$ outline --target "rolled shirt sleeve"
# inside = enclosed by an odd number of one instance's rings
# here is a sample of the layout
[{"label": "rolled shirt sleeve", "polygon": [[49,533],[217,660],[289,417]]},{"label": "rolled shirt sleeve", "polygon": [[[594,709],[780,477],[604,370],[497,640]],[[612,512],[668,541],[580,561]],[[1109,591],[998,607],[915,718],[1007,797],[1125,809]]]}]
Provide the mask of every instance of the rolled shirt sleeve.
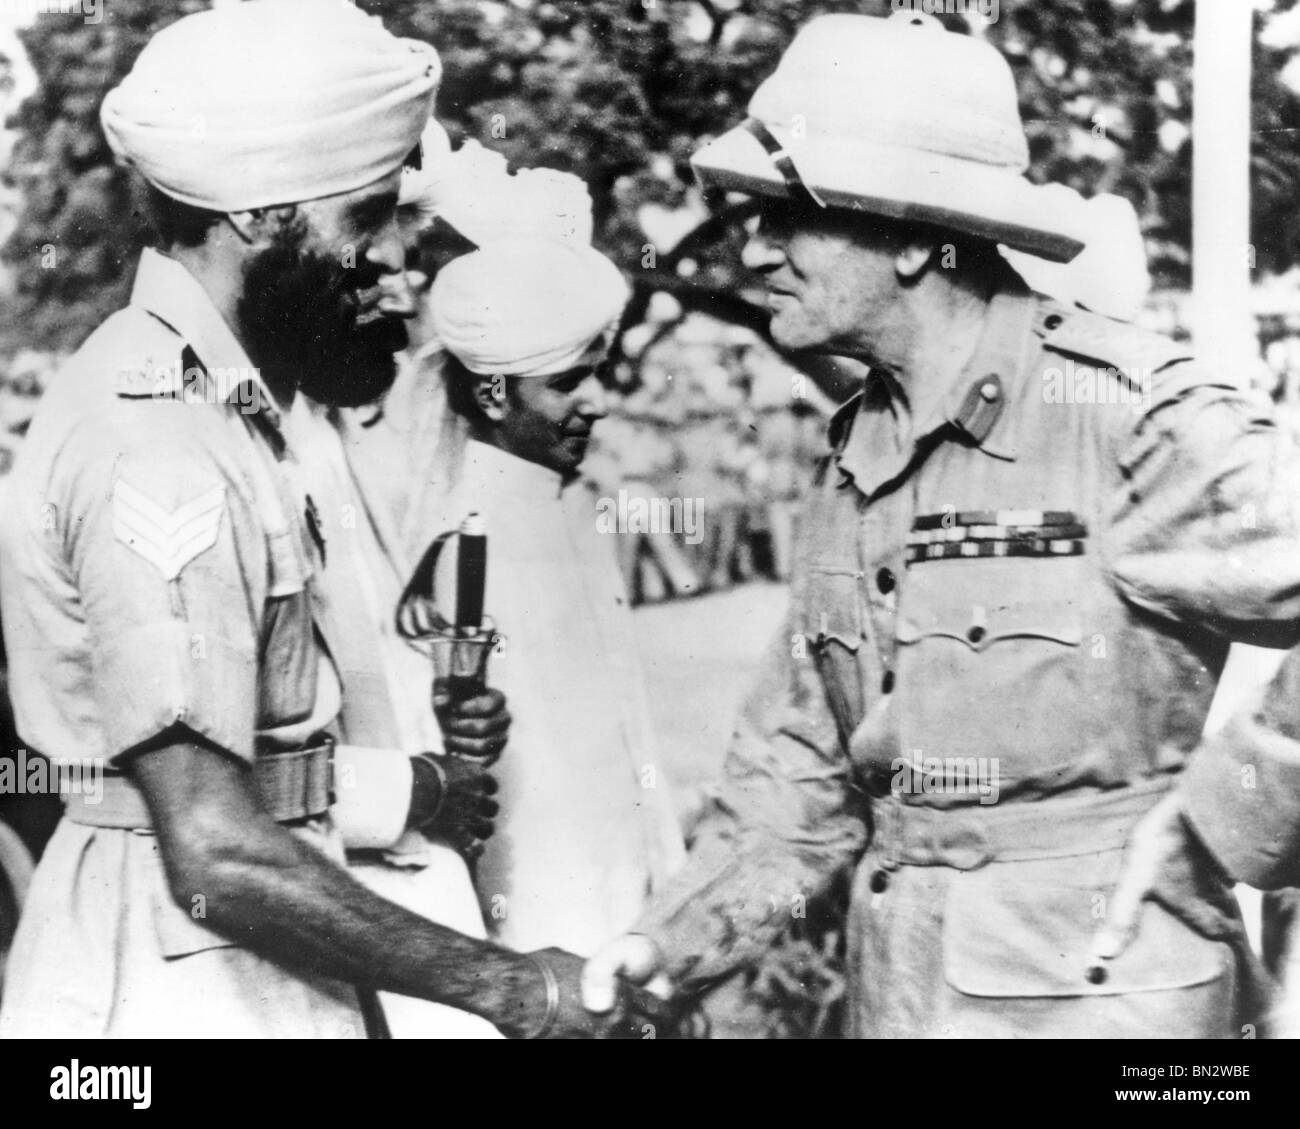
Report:
[{"label": "rolled shirt sleeve", "polygon": [[[1300,634],[1300,454],[1262,399],[1225,384],[1211,382],[1195,364],[1178,364],[1155,375],[1153,401],[1119,457],[1123,481],[1109,538],[1113,574],[1123,595],[1140,607],[1236,641],[1268,645],[1293,645]],[[1292,653],[1265,692],[1192,753],[1178,785],[1188,819],[1224,869],[1237,880],[1268,889],[1300,880],[1300,657]]]},{"label": "rolled shirt sleeve", "polygon": [[1234,387],[1211,381],[1195,363],[1178,363],[1157,372],[1151,380],[1151,404],[1117,451],[1121,481],[1106,539],[1111,572],[1123,596],[1142,608],[1177,620],[1196,624],[1232,640],[1273,646],[1294,644],[1300,634],[1300,454],[1291,438],[1280,431],[1266,402]]},{"label": "rolled shirt sleeve", "polygon": [[768,649],[767,659],[741,713],[725,763],[723,779],[699,825],[686,867],[669,880],[633,930],[651,935],[667,958],[669,976],[689,989],[701,987],[758,958],[794,916],[795,907],[824,888],[864,847],[867,835],[863,808],[851,784],[850,762],[839,741],[813,660],[795,656],[796,625],[793,616]]}]

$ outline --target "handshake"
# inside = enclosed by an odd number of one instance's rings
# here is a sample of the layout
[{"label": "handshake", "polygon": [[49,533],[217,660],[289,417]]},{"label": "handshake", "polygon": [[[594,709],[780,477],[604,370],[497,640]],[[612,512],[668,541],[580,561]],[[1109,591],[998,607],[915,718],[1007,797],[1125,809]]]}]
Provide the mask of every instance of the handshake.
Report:
[{"label": "handshake", "polygon": [[[695,1035],[695,1013],[689,1005],[671,1000],[660,952],[647,936],[632,934],[616,939],[588,961],[563,949],[550,948],[522,955],[516,972],[518,978],[498,1014],[489,1017],[507,1035],[517,1038],[681,1038]],[[413,758],[414,781],[408,826],[445,838],[469,860],[476,858],[495,828],[497,784],[490,770],[504,749],[511,721],[504,697],[499,690],[482,688],[473,696],[441,700],[437,712],[446,751],[442,754],[425,753]]]},{"label": "handshake", "polygon": [[632,934],[616,939],[588,961],[556,947],[527,954],[525,959],[535,965],[541,979],[540,991],[528,990],[519,1001],[520,1019],[502,1027],[511,1037],[561,1039],[601,1038],[630,1039],[693,1038],[699,1034],[692,1007],[668,998],[668,981],[661,971],[662,957],[654,944],[647,936]]}]

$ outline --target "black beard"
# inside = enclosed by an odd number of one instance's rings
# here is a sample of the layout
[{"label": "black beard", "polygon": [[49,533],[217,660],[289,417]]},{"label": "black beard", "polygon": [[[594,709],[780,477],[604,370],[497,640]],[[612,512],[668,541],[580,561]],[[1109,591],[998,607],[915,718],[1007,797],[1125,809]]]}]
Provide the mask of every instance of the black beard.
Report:
[{"label": "black beard", "polygon": [[260,253],[247,264],[237,316],[247,350],[269,387],[278,394],[297,389],[323,405],[353,408],[379,400],[390,388],[396,376],[395,353],[406,347],[408,340],[404,323],[385,317],[358,327],[355,291],[375,285],[379,271],[369,263],[349,271],[327,255],[301,250],[301,238],[289,239]]}]

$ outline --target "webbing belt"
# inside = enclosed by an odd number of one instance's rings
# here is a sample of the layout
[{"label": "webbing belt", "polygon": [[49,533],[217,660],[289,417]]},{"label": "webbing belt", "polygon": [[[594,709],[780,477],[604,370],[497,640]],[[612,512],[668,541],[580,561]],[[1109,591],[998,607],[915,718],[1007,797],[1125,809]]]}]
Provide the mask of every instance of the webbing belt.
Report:
[{"label": "webbing belt", "polygon": [[[300,750],[284,752],[258,753],[252,764],[253,784],[263,807],[276,822],[287,822],[325,814],[332,803],[333,739],[327,736],[320,743]],[[104,773],[100,798],[83,790],[79,793],[64,793],[65,816],[72,821],[90,827],[139,830],[151,829],[152,820],[142,793],[126,776],[111,770]]]},{"label": "webbing belt", "polygon": [[963,870],[975,869],[989,862],[1074,857],[1124,847],[1137,821],[1171,789],[1175,778],[1166,776],[1108,791],[1029,802],[1012,802],[941,809],[908,804],[893,796],[871,801],[875,830],[872,847],[879,852],[879,865],[890,870],[902,865],[947,866]]}]

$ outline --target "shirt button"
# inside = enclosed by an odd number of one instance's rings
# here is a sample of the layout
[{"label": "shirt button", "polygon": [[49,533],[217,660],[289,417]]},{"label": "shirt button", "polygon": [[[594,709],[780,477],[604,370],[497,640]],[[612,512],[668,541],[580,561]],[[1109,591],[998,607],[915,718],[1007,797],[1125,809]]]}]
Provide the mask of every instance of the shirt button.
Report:
[{"label": "shirt button", "polygon": [[871,876],[869,884],[870,891],[874,894],[883,894],[888,887],[889,881],[887,873],[882,870],[876,870]]},{"label": "shirt button", "polygon": [[882,694],[891,694],[895,684],[895,673],[891,670],[886,670],[882,678],[881,689]]},{"label": "shirt button", "polygon": [[972,625],[967,632],[967,638],[971,643],[976,644],[982,641],[986,634],[986,629],[978,625]]},{"label": "shirt button", "polygon": [[876,574],[876,584],[880,593],[887,595],[896,587],[896,579],[894,573],[888,567],[881,567]]},{"label": "shirt button", "polygon": [[1044,321],[1044,326],[1048,331],[1057,329],[1063,322],[1063,317],[1058,314],[1050,314]]},{"label": "shirt button", "polygon": [[995,401],[999,398],[1000,392],[998,385],[992,381],[984,384],[980,387],[979,394],[984,401],[990,403]]}]

